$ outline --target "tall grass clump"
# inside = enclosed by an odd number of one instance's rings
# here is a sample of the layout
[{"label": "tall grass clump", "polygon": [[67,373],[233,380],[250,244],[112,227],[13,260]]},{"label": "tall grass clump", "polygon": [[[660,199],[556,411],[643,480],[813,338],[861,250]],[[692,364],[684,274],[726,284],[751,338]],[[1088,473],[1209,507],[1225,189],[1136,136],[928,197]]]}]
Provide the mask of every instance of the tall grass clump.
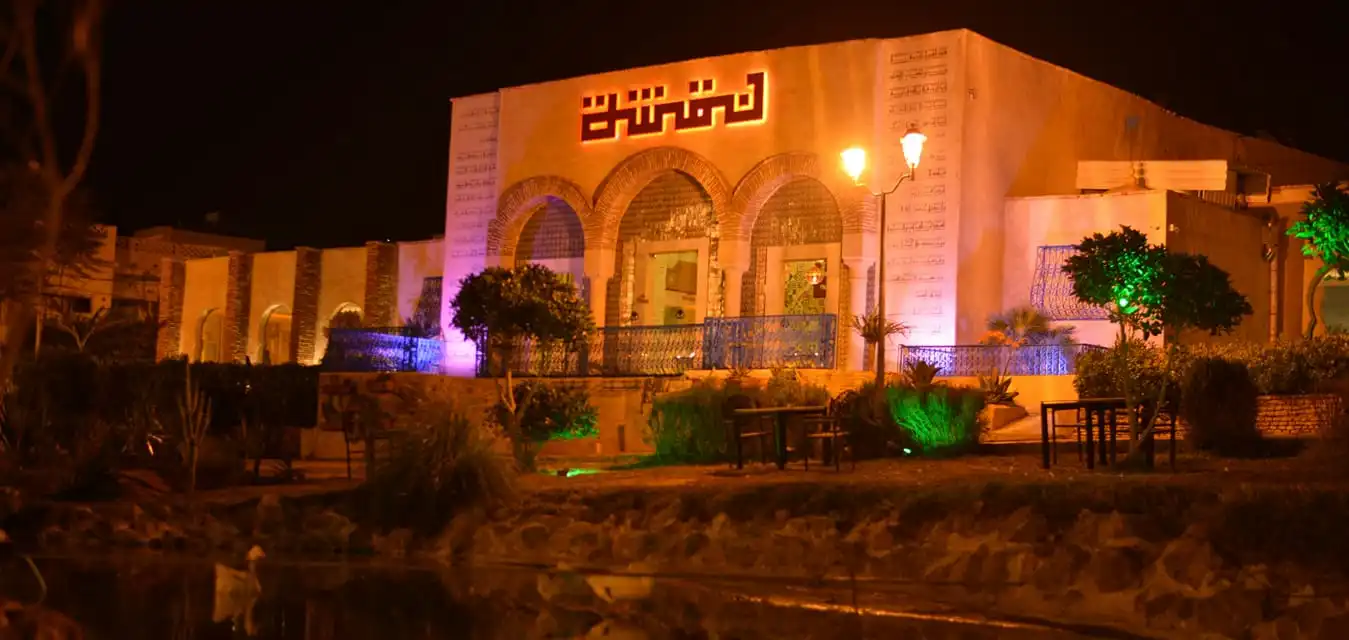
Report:
[{"label": "tall grass clump", "polygon": [[400,437],[391,441],[389,455],[382,459],[378,456],[365,488],[375,520],[383,527],[409,527],[421,533],[433,533],[443,528],[457,513],[478,507],[491,509],[511,499],[515,494],[515,470],[510,460],[493,452],[496,438],[486,430],[475,426],[447,401],[422,402],[399,424]]},{"label": "tall grass clump", "polygon": [[984,393],[977,389],[938,386],[929,390],[921,390],[904,386],[892,386],[887,389],[889,408],[895,424],[909,435],[924,455],[956,455],[971,451],[979,445],[982,435],[982,425],[979,414],[986,402]]}]

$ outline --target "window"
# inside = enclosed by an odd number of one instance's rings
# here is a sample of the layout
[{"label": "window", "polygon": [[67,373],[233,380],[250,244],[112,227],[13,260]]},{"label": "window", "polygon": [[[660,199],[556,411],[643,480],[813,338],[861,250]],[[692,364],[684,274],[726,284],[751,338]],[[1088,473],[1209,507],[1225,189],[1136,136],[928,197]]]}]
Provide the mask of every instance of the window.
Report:
[{"label": "window", "polygon": [[1108,310],[1080,302],[1073,294],[1071,278],[1061,270],[1067,259],[1076,253],[1074,245],[1039,246],[1038,251],[1036,269],[1030,292],[1031,304],[1049,319],[1062,321],[1077,320],[1108,320]]}]

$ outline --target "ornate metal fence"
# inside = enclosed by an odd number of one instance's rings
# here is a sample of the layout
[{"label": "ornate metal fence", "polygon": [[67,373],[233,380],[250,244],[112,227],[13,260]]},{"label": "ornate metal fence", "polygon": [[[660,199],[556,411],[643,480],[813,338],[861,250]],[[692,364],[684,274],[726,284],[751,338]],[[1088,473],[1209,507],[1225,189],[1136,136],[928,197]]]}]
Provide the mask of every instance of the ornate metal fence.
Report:
[{"label": "ornate metal fence", "polygon": [[710,318],[706,320],[704,339],[704,369],[716,369],[789,367],[811,369],[829,369],[835,367],[837,318],[830,314],[815,315],[793,315],[728,318]]},{"label": "ornate metal fence", "polygon": [[1075,344],[1071,345],[1053,345],[1012,347],[997,345],[925,346],[900,346],[899,362],[903,365],[913,361],[921,360],[938,367],[940,376],[973,376],[990,374],[996,367],[1006,375],[1069,375],[1075,373],[1077,357],[1087,351],[1104,349],[1100,346]]},{"label": "ornate metal fence", "polygon": [[[767,368],[781,366],[804,368],[833,368],[835,361],[836,316],[831,315],[773,316],[708,319],[705,324],[683,325],[611,327],[599,329],[584,342],[576,344],[521,342],[511,352],[511,368],[513,375],[567,377],[677,375],[691,369]],[[483,377],[499,376],[503,370],[498,354],[490,354],[481,342],[478,346],[478,376]]]},{"label": "ornate metal fence", "polygon": [[437,373],[441,371],[445,351],[443,340],[416,336],[417,329],[412,327],[385,327],[375,328],[330,329],[327,349],[323,361],[324,368],[333,371],[356,372],[371,372],[375,371]]}]

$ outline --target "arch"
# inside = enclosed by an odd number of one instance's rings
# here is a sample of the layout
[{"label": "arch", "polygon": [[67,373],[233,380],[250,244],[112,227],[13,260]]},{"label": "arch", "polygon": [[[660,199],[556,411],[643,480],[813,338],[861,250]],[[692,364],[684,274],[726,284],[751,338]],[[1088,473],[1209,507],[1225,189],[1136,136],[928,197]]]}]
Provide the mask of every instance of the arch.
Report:
[{"label": "arch", "polygon": [[262,315],[258,335],[258,362],[265,364],[276,364],[292,362],[295,356],[292,342],[293,318],[290,307],[283,304],[271,305]]},{"label": "arch", "polygon": [[843,233],[874,232],[876,227],[874,199],[866,188],[853,184],[835,172],[825,169],[817,154],[809,152],[788,152],[769,157],[756,165],[736,184],[730,209],[731,215],[726,221],[723,232],[726,237],[742,240],[749,239],[762,208],[779,188],[798,178],[811,178],[821,183],[834,197],[842,221]]},{"label": "arch", "polygon": [[592,240],[586,233],[586,222],[593,215],[590,201],[576,184],[560,176],[535,176],[518,181],[506,189],[498,200],[496,216],[488,227],[486,254],[490,257],[501,257],[514,256],[521,232],[532,213],[551,198],[565,202],[581,221],[585,245],[590,247]]},{"label": "arch", "polygon": [[[353,328],[359,328],[364,318],[363,310],[358,304],[350,302],[343,302],[336,307],[328,317],[324,324],[324,328],[333,328],[334,321],[339,320],[339,316],[342,316],[343,326],[335,327],[340,329]],[[343,316],[343,314],[355,314],[355,326],[348,326],[345,319],[349,316]]]},{"label": "arch", "polygon": [[589,219],[583,218],[587,245],[607,249],[616,248],[620,222],[629,204],[645,186],[662,173],[673,171],[687,175],[705,191],[712,202],[713,212],[720,227],[724,218],[733,215],[731,208],[732,188],[720,170],[707,159],[693,152],[677,147],[657,147],[631,154],[611,170],[596,190],[594,210]]},{"label": "arch", "polygon": [[217,362],[222,361],[224,354],[224,314],[219,308],[211,308],[204,311],[199,318],[196,337],[195,360],[199,362]]}]

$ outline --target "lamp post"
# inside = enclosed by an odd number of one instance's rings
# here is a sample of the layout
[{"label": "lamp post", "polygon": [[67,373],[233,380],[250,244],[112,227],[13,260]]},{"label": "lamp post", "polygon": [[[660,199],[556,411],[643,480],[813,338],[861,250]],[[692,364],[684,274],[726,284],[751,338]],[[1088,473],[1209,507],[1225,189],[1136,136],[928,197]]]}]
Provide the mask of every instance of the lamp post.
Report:
[{"label": "lamp post", "polygon": [[[860,179],[867,166],[867,151],[860,147],[853,147],[841,152],[841,159],[844,172],[852,179],[855,185],[864,187],[878,200],[879,216],[877,278],[877,293],[876,300],[878,316],[883,323],[886,318],[886,270],[885,261],[886,245],[885,240],[887,211],[886,202],[887,196],[895,192],[902,183],[914,178],[927,137],[914,126],[910,126],[901,139],[901,145],[907,167],[907,171],[901,175],[888,190],[877,192]],[[877,385],[884,385],[885,365],[884,351],[886,347],[884,337],[876,345]]]}]

